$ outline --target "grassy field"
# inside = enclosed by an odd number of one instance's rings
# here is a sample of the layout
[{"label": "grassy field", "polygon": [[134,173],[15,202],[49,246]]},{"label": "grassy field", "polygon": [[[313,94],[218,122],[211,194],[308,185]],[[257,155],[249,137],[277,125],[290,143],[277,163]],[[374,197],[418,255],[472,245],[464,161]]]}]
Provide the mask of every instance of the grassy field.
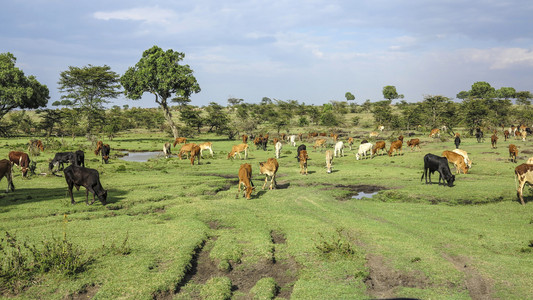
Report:
[{"label": "grassy field", "polygon": [[[533,294],[533,209],[529,187],[525,193],[529,202],[524,207],[517,201],[513,172],[517,165],[508,161],[507,143],[501,138],[497,149],[491,149],[489,140],[478,144],[473,138],[464,138],[460,148],[467,150],[474,164],[469,173],[457,175],[454,188],[421,183],[424,155],[454,149],[453,138],[431,139],[421,132],[416,136],[422,140],[422,151],[411,151],[404,145],[403,155],[393,157],[383,156],[357,161],[354,150],[345,149],[345,157],[334,158],[334,173],[326,174],[324,152],[312,150],[311,143],[306,142],[310,158],[308,176],[300,175],[296,159],[296,148],[285,144],[279,162],[278,189],[261,191],[264,176],[259,175],[259,163],[275,155],[271,144],[267,151],[252,149],[247,161],[225,159],[232,145],[240,143],[208,135],[201,136],[192,142],[212,141],[216,157],[201,160],[201,165],[191,166],[188,160],[158,157],[142,163],[125,161],[113,156],[119,149],[138,151],[159,151],[169,138],[159,133],[137,132],[120,135],[110,142],[113,157],[108,165],[103,165],[84,139],[66,139],[57,151],[47,150],[31,159],[37,162],[37,174],[47,172],[48,162],[58,150],[85,150],[87,167],[98,169],[102,184],[108,191],[108,204],[104,207],[98,202],[91,206],[84,205],[85,189],[74,193],[76,204],[71,206],[64,178],[51,175],[34,175],[24,180],[15,166],[14,176],[15,192],[0,194],[0,236],[5,250],[1,255],[15,255],[6,246],[6,233],[39,249],[51,241],[67,241],[79,249],[88,261],[81,270],[69,275],[53,269],[23,277],[10,287],[3,287],[3,296],[16,298],[75,299],[90,297],[106,299],[354,299],[400,297],[431,299],[527,299]],[[256,187],[251,200],[236,197],[238,168],[244,162],[252,163],[253,179]],[[10,150],[25,150],[29,138],[0,139],[0,156],[5,157]],[[520,147],[519,163],[525,162],[533,151],[533,142],[511,141]],[[358,192],[377,192],[373,198],[353,199]],[[8,183],[2,179],[0,189],[4,189]]]}]

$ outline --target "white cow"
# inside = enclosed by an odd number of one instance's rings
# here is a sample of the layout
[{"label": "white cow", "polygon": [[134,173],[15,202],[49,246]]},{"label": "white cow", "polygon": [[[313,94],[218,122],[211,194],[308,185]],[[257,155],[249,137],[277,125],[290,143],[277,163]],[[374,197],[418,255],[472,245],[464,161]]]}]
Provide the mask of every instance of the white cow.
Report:
[{"label": "white cow", "polygon": [[331,150],[327,150],[326,153],[326,164],[327,172],[328,174],[332,172],[332,164],[333,156]]},{"label": "white cow", "polygon": [[201,144],[199,144],[200,150],[200,154],[203,159],[203,153],[202,155],[203,150],[209,150],[212,158],[214,157],[212,147],[212,143],[210,142],[205,142]]},{"label": "white cow", "polygon": [[298,136],[294,135],[290,135],[289,137],[288,135],[288,140],[293,147],[297,146],[296,145],[296,137]]},{"label": "white cow", "polygon": [[367,153],[368,152],[370,152],[370,155],[373,147],[373,144],[371,143],[363,143],[365,144],[361,144],[359,147],[358,153],[356,155],[356,159],[359,160],[364,156],[366,159]]},{"label": "white cow", "polygon": [[275,155],[278,160],[280,157],[280,155],[282,147],[282,143],[278,141],[275,145]]},{"label": "white cow", "polygon": [[169,158],[171,155],[171,144],[167,142],[167,143],[164,144],[163,151],[166,158]]},{"label": "white cow", "polygon": [[462,156],[463,156],[465,164],[470,170],[472,166],[472,162],[469,158],[467,152],[461,149],[454,149],[453,152],[454,152]]},{"label": "white cow", "polygon": [[341,141],[340,141],[336,143],[334,149],[334,156],[336,157],[340,156],[344,156],[343,147],[344,149],[344,143]]}]

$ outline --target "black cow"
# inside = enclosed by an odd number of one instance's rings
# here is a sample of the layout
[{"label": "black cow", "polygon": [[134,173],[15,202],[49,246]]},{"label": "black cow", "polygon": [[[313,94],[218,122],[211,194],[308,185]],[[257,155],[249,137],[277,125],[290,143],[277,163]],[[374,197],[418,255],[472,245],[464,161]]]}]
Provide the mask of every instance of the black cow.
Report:
[{"label": "black cow", "polygon": [[477,128],[476,131],[475,136],[477,140],[478,143],[481,143],[484,139],[484,135],[480,128]]},{"label": "black cow", "polygon": [[455,139],[454,144],[455,142],[456,149],[460,149],[459,148],[461,141],[460,137],[458,136],[456,136]]},{"label": "black cow", "polygon": [[300,153],[302,150],[306,150],[306,145],[304,144],[300,144],[302,145],[298,146],[297,151],[297,156],[296,156],[298,163],[300,160],[299,155],[300,157]]},{"label": "black cow", "polygon": [[84,160],[84,151],[80,150],[77,150],[75,153],[75,163],[77,166],[81,166],[85,167]]},{"label": "black cow", "polygon": [[49,170],[53,170],[54,165],[58,165],[58,170],[63,170],[64,168],[64,163],[76,164],[76,157],[75,153],[71,152],[58,152],[60,153],[56,153],[53,159],[49,164]]},{"label": "black cow", "polygon": [[424,173],[422,174],[421,181],[425,177],[427,185],[428,183],[428,169],[429,171],[429,183],[431,183],[431,174],[435,172],[435,171],[439,172],[439,186],[442,177],[443,181],[443,185],[447,183],[448,187],[452,187],[455,180],[455,175],[452,175],[449,167],[447,158],[438,156],[429,153],[424,156]]},{"label": "black cow", "polygon": [[106,205],[107,195],[107,190],[104,190],[100,182],[99,178],[99,174],[97,170],[73,165],[72,165],[64,169],[64,173],[65,179],[67,183],[69,192],[71,199],[71,203],[75,204],[72,190],[74,186],[79,191],[80,186],[84,186],[86,189],[86,199],[85,201],[88,206],[88,196],[89,190],[93,195],[93,199],[91,205],[95,202],[95,195],[97,196],[103,205]]},{"label": "black cow", "polygon": [[108,162],[110,151],[110,146],[108,144],[104,144],[101,150],[102,160],[104,162],[107,164]]},{"label": "black cow", "polygon": [[260,145],[265,152],[267,150],[268,138],[269,137],[262,137]]}]

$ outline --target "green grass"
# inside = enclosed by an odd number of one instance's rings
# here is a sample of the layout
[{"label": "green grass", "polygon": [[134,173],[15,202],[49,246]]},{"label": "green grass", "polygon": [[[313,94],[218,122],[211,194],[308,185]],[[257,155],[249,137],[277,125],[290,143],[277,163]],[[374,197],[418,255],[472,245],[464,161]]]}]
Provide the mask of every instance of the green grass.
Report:
[{"label": "green grass", "polygon": [[[454,147],[452,138],[444,142],[420,135],[422,151],[412,152],[406,147],[403,155],[394,157],[382,156],[360,161],[355,160],[356,149],[345,151],[346,157],[333,159],[334,172],[326,175],[324,153],[312,150],[308,142],[309,176],[300,176],[295,147],[284,144],[277,181],[280,189],[261,191],[264,176],[259,175],[259,163],[275,155],[271,144],[266,152],[251,146],[248,163],[252,164],[253,178],[256,187],[251,200],[235,199],[237,174],[241,160],[227,160],[226,156],[232,145],[241,143],[210,135],[196,137],[192,142],[212,141],[216,157],[201,160],[201,165],[191,166],[188,160],[158,158],[145,163],[125,162],[113,156],[117,149],[159,151],[163,143],[172,140],[162,134],[136,132],[120,135],[111,141],[111,164],[103,165],[84,139],[65,139],[60,147],[67,150],[85,149],[87,167],[99,169],[102,185],[109,190],[108,205],[104,207],[98,202],[91,206],[84,205],[85,190],[74,191],[75,205],[71,205],[63,177],[36,175],[23,179],[18,168],[14,169],[15,193],[0,192],[0,238],[6,231],[20,239],[39,246],[44,241],[62,238],[65,233],[70,242],[95,258],[82,273],[66,277],[52,270],[34,277],[19,294],[4,291],[4,295],[19,298],[59,299],[82,292],[89,286],[95,286],[98,299],[124,298],[147,299],[166,293],[178,299],[185,296],[173,292],[179,289],[204,298],[271,298],[274,292],[296,299],[355,299],[379,297],[364,284],[372,269],[367,262],[368,256],[379,256],[391,273],[401,274],[416,284],[394,287],[386,296],[440,299],[469,299],[465,281],[470,275],[455,267],[451,259],[462,259],[486,281],[493,297],[512,299],[529,298],[533,290],[533,253],[528,251],[533,235],[532,193],[526,188],[525,194],[530,202],[523,206],[517,202],[513,171],[517,165],[508,161],[507,143],[501,139],[497,149],[490,149],[489,141],[479,144],[473,139],[464,138],[460,148],[467,150],[474,164],[469,174],[458,174],[454,188],[425,184],[420,180],[425,153],[439,154]],[[231,289],[234,274],[244,274],[261,266],[281,270],[278,275],[296,279],[284,285],[278,277],[271,280],[258,278],[247,291]],[[193,267],[198,251],[209,251],[208,256],[223,275],[202,283],[188,281],[186,275]],[[9,150],[26,150],[27,138],[0,139],[0,156],[7,157]],[[358,185],[377,185],[384,189],[371,199],[350,199]],[[37,163],[37,174],[47,172],[47,166],[55,151],[47,150],[33,158]],[[529,157],[521,151],[533,151],[533,142],[511,141],[520,147],[519,164]],[[283,234],[285,243],[274,243],[272,232]],[[0,182],[0,190],[8,184],[5,179]]]}]

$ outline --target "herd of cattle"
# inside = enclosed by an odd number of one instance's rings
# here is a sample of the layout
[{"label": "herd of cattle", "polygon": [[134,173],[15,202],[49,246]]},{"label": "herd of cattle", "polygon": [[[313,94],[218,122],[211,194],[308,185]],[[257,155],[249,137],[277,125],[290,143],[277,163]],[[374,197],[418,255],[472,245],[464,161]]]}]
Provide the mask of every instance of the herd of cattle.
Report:
[{"label": "herd of cattle", "polygon": [[[97,170],[85,167],[83,150],[73,152],[57,152],[49,165],[49,170],[53,173],[54,166],[63,171],[72,204],[76,203],[74,202],[72,190],[74,186],[78,191],[81,185],[86,188],[86,197],[85,201],[88,205],[88,192],[93,193],[92,205],[95,201],[95,195],[105,206],[107,198],[107,191],[103,189],[99,179],[99,174]],[[459,148],[461,143],[460,135],[456,133],[454,141],[456,148],[452,151],[445,151],[439,156],[429,153],[424,156],[424,171],[420,180],[425,179],[426,185],[431,183],[431,175],[435,172],[439,172],[439,182],[450,187],[454,186],[455,176],[450,169],[449,164],[454,164],[456,173],[466,173],[473,166],[467,152]],[[275,177],[279,167],[278,161],[283,145],[282,141],[296,147],[296,141],[303,141],[303,134],[291,135],[282,134],[272,140],[275,150],[275,157],[259,163],[260,175],[266,175],[263,190],[270,179],[269,189],[276,189]],[[7,192],[15,189],[12,179],[12,171],[13,165],[18,165],[21,169],[23,178],[27,176],[28,171],[34,173],[36,163],[31,164],[28,154],[18,151],[10,151],[8,160],[0,160],[0,180],[5,176],[8,182]],[[386,142],[381,139],[372,144],[364,138],[359,146],[356,155],[356,160],[371,158],[387,152],[388,156],[401,155],[404,138],[401,134],[397,139],[391,142],[389,150],[386,150]],[[184,154],[189,157],[192,166],[197,158],[199,164],[204,150],[209,150],[212,158],[214,155],[211,141],[200,144],[187,143],[187,138],[180,137],[175,140],[173,146],[182,145],[177,155],[181,160]],[[526,183],[533,184],[533,156],[527,162],[515,168],[515,180],[518,180],[517,189],[517,196],[524,206],[523,189]],[[346,143],[339,140],[339,135],[331,134],[334,144],[333,151],[325,150],[326,172],[331,174],[333,158],[344,156],[344,147],[352,148],[354,140],[351,136],[347,138]],[[243,196],[250,199],[252,193],[255,188],[252,181],[252,168],[250,164],[245,163],[240,166],[238,173],[238,188],[236,199],[240,193],[243,186]],[[247,135],[242,135],[242,143],[233,146],[228,154],[227,159],[235,159],[237,154],[242,159],[241,153],[244,153],[244,159],[248,158],[249,144]],[[306,145],[302,144],[297,147],[296,158],[300,166],[300,174],[308,175],[307,162],[309,158]],[[308,133],[308,141],[314,140],[313,149],[326,148],[327,138],[326,133]],[[505,141],[512,135],[525,141],[529,128],[518,128],[514,127],[504,131]],[[102,163],[108,163],[110,151],[110,146],[99,141],[96,146],[95,155],[102,155]],[[269,140],[269,134],[249,137],[257,148],[266,150]],[[513,144],[509,144],[510,161],[515,162],[518,155],[518,148]],[[407,145],[411,150],[420,149],[420,141],[417,137],[407,141]],[[171,143],[164,143],[163,152],[166,158],[171,156]],[[35,147],[43,151],[44,147],[40,140],[32,140],[29,147]],[[496,129],[491,137],[491,147],[495,148],[498,139]],[[433,129],[428,137],[440,137],[440,129]],[[483,132],[478,129],[475,135],[479,143],[483,140]],[[379,136],[379,132],[372,132],[369,136],[374,138]],[[64,169],[64,164],[72,164]]]}]

